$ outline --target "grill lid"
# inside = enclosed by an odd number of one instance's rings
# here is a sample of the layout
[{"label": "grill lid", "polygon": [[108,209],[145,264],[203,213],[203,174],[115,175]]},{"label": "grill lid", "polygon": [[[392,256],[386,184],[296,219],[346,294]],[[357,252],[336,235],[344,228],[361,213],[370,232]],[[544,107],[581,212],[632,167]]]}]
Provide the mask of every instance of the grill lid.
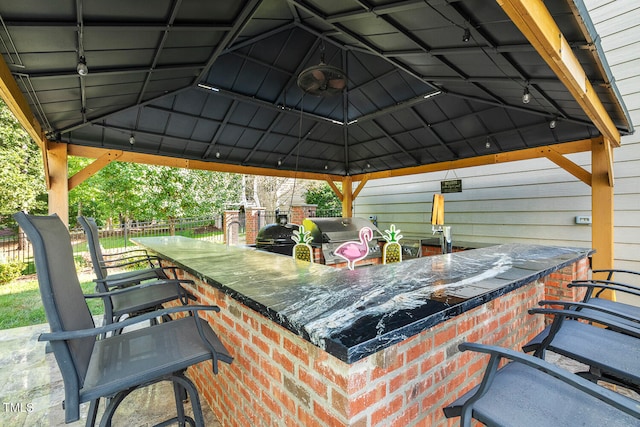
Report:
[{"label": "grill lid", "polygon": [[372,222],[366,219],[357,217],[352,218],[308,218],[304,219],[303,224],[306,230],[310,231],[313,240],[313,244],[319,245],[326,243],[336,242],[341,243],[346,241],[359,239],[359,230],[364,227],[368,227],[372,229],[374,233],[374,241],[383,236]]},{"label": "grill lid", "polygon": [[294,230],[298,230],[299,226],[296,224],[288,224],[284,225],[278,224],[268,224],[259,230],[256,240],[262,244],[290,242],[293,246],[294,242],[291,239]]}]

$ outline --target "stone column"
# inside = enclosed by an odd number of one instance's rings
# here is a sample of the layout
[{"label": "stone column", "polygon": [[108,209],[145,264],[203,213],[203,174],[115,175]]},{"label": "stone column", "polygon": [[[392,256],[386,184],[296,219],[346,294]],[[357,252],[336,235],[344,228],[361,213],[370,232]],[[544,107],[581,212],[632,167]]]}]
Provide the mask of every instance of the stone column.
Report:
[{"label": "stone column", "polygon": [[237,245],[239,241],[239,210],[228,210],[224,212],[224,242],[228,245]]}]

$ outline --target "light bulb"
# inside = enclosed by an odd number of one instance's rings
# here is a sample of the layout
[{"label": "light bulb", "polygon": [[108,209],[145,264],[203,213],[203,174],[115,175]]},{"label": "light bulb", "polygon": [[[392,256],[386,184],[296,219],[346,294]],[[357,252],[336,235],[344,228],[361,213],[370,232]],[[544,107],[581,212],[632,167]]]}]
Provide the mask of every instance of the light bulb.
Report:
[{"label": "light bulb", "polygon": [[462,36],[462,41],[466,43],[467,42],[470,40],[470,31],[467,27],[466,29],[465,27],[463,37]]},{"label": "light bulb", "polygon": [[528,87],[525,87],[522,97],[522,101],[524,104],[528,104],[529,103],[531,99],[531,95],[529,91]]},{"label": "light bulb", "polygon": [[77,73],[81,76],[86,76],[88,73],[88,68],[86,64],[86,61],[84,57],[80,57],[77,66]]}]

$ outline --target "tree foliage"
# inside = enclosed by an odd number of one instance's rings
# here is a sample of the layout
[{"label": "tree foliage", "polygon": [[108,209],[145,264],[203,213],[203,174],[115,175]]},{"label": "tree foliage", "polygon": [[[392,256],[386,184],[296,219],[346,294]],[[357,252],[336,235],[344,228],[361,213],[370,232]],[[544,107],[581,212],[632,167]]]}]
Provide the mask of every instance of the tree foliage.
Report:
[{"label": "tree foliage", "polygon": [[[212,216],[222,212],[226,204],[239,201],[240,195],[240,175],[198,170],[192,170],[128,163],[113,162],[70,192],[70,218],[74,218],[79,214],[96,217],[100,222],[131,220],[175,219],[179,218]],[[79,170],[86,165],[86,159],[74,159],[69,162],[71,171]]]},{"label": "tree foliage", "polygon": [[[222,213],[226,206],[238,203],[241,199],[241,176],[237,174],[173,168],[130,163],[112,162],[69,192],[69,217],[72,226],[79,214],[94,217],[100,224],[134,219],[139,220],[168,219],[211,216]],[[14,223],[10,216],[17,211],[24,210],[37,214],[45,214],[47,210],[47,197],[41,151],[19,124],[5,104],[0,99],[0,226]],[[92,159],[68,157],[68,167],[70,176],[81,170],[93,161]]]},{"label": "tree foliage", "polygon": [[312,182],[307,186],[307,190],[305,194],[305,202],[311,204],[317,204],[317,212],[320,214],[326,214],[334,212],[340,212],[342,208],[341,202],[332,189],[326,182]]},{"label": "tree foliage", "polygon": [[22,128],[4,102],[0,99],[0,220],[2,225],[12,224],[11,215],[17,211],[24,210],[33,213],[41,213],[46,212],[46,193],[42,163],[42,156],[39,149]]}]

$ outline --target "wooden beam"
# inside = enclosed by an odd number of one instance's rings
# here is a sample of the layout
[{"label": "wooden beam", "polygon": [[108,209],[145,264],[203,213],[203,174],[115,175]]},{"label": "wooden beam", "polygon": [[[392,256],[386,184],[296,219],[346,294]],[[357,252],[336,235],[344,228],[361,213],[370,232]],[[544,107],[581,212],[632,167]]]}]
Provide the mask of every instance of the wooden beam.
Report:
[{"label": "wooden beam", "polygon": [[68,186],[69,190],[74,188],[98,172],[111,162],[121,157],[123,152],[120,150],[110,150],[99,157],[93,162],[72,176],[68,180]]},{"label": "wooden beam", "polygon": [[555,150],[549,150],[546,154],[547,158],[591,187],[592,177],[591,173],[575,163],[563,156]]},{"label": "wooden beam", "polygon": [[0,95],[7,105],[9,109],[27,133],[41,149],[43,159],[43,163],[46,188],[50,189],[48,154],[47,140],[45,137],[40,124],[33,114],[28,104],[2,56],[0,56]]},{"label": "wooden beam", "polygon": [[604,144],[604,146],[607,166],[607,174],[608,182],[610,187],[614,187],[614,177],[613,160],[613,156],[612,143],[608,142]]},{"label": "wooden beam", "polygon": [[[614,191],[610,177],[612,173],[609,142],[605,141],[593,142],[592,157],[592,246],[596,251],[592,257],[592,269],[610,269],[614,267]],[[614,292],[605,291],[605,297],[615,300]],[[598,278],[607,278],[594,275]]]},{"label": "wooden beam", "polygon": [[343,200],[343,194],[338,187],[337,187],[332,179],[329,178],[325,180],[329,185],[335,194],[342,203]]},{"label": "wooden beam", "polygon": [[342,217],[349,218],[353,216],[353,191],[352,186],[353,180],[351,176],[343,177],[342,184],[342,192],[343,196],[342,205]]},{"label": "wooden beam", "polygon": [[596,93],[579,61],[542,0],[496,0],[512,21],[519,29],[567,88],[600,132],[604,136],[615,146],[620,146],[620,134]]},{"label": "wooden beam", "polygon": [[68,187],[67,144],[49,142],[46,147],[48,163],[48,168],[50,175],[50,187],[48,191],[48,208],[49,214],[57,214],[67,227],[69,223],[68,213],[69,209]]},{"label": "wooden beam", "polygon": [[[336,175],[275,169],[225,164],[213,162],[209,162],[156,155],[124,151],[117,161],[173,167],[213,171],[231,173],[303,179],[318,180],[325,180],[330,179],[337,180],[341,180],[342,176]],[[70,144],[68,149],[69,155],[90,158],[98,158],[111,150],[95,147],[89,147]]]},{"label": "wooden beam", "polygon": [[364,179],[367,175],[370,179],[377,179],[411,175],[414,174],[434,172],[470,167],[504,163],[514,161],[525,160],[546,157],[550,149],[562,155],[573,153],[590,151],[592,146],[592,141],[603,141],[602,136],[597,138],[552,145],[515,151],[475,157],[471,158],[418,166],[385,171],[375,172],[364,174],[354,175],[352,180],[357,181]]},{"label": "wooden beam", "polygon": [[361,179],[359,184],[353,193],[353,199],[355,200],[359,194],[361,190],[362,190],[369,179],[370,178],[369,174],[367,174]]},{"label": "wooden beam", "polygon": [[0,57],[0,94],[10,110],[32,139],[39,145],[41,149],[45,149],[43,134],[40,124],[31,111],[28,103],[24,97],[3,57]]}]

